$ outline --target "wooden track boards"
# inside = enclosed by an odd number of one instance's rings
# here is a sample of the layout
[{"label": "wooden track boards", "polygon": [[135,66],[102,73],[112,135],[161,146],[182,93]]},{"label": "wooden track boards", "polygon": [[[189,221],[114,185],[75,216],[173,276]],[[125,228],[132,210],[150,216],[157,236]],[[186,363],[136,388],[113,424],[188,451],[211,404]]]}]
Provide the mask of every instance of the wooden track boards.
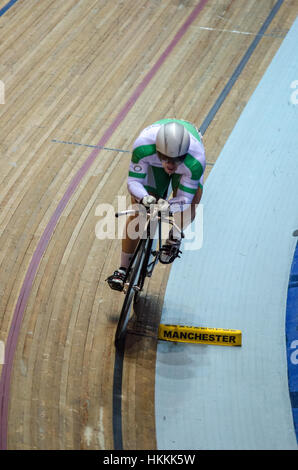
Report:
[{"label": "wooden track boards", "polygon": [[[42,235],[71,181],[91,153],[89,147],[55,143],[52,139],[83,144],[96,145],[143,78],[156,62],[197,3],[193,0],[85,1],[69,0],[62,2],[47,0],[40,2],[19,0],[0,20],[0,78],[5,84],[5,105],[0,105],[0,183],[0,262],[0,340],[7,340],[19,294],[31,260]],[[126,195],[126,177],[130,154],[106,150],[102,150],[72,196],[58,221],[35,276],[18,337],[9,393],[8,449],[113,449],[112,396],[114,357],[113,338],[122,297],[110,291],[104,281],[119,263],[120,240],[98,240],[95,235],[96,207],[102,203],[117,204],[117,195]],[[129,150],[136,136],[143,127],[163,117],[180,117],[198,124],[202,122],[272,8],[273,3],[254,0],[209,0],[204,8],[108,141],[108,147]],[[167,268],[159,267],[146,290],[144,301],[148,319],[147,337],[128,335],[123,380],[123,449],[156,449],[154,414],[155,341],[152,333],[158,324],[168,272]],[[289,0],[284,3],[204,136],[208,164],[214,162],[244,107],[298,13],[297,2]],[[208,165],[206,177],[213,166]]]}]

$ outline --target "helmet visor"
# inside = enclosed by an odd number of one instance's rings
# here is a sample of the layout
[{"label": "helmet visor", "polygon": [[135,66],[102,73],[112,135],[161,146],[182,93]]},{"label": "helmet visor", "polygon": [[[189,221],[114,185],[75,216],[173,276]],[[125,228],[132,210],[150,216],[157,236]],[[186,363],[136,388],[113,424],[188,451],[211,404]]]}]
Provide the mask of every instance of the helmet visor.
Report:
[{"label": "helmet visor", "polygon": [[173,163],[177,165],[178,165],[184,162],[185,158],[186,158],[187,154],[181,156],[175,157],[169,157],[165,155],[158,151],[157,150],[157,154],[160,160],[166,162]]}]

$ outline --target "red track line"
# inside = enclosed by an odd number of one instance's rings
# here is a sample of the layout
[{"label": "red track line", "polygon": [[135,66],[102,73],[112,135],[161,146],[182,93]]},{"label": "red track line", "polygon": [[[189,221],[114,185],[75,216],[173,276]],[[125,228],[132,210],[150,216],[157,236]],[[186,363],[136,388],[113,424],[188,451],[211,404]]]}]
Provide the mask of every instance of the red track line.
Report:
[{"label": "red track line", "polygon": [[[45,230],[40,240],[34,253],[25,277],[17,302],[8,336],[6,343],[5,354],[5,364],[3,365],[0,384],[0,449],[5,450],[7,446],[8,413],[10,385],[14,356],[23,317],[37,270],[61,215],[82,179],[90,168],[97,156],[102,149],[96,148],[91,153],[83,165],[74,177],[58,205]],[[152,68],[147,74],[123,107],[96,146],[101,147],[105,146],[107,142],[125,118],[130,110],[174,48],[200,13],[208,0],[201,0],[189,16],[177,33],[169,45]]]}]

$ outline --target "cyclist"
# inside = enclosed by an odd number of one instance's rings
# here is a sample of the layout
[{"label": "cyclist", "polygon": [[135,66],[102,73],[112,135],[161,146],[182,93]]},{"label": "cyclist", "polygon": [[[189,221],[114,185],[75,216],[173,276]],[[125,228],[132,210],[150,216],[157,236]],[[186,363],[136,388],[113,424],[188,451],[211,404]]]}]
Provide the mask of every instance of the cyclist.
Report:
[{"label": "cyclist", "polygon": [[[205,153],[201,135],[197,128],[187,121],[176,119],[163,119],[144,129],[134,143],[132,157],[130,164],[127,185],[133,204],[140,203],[149,208],[151,204],[155,204],[159,199],[163,198],[171,182],[173,193],[173,197],[167,201],[171,211],[179,222],[177,225],[184,229],[194,219],[196,207],[201,200],[203,187],[203,176],[206,164],[205,159]],[[121,266],[107,280],[111,289],[122,291],[126,271],[138,240],[128,237],[128,226],[135,216],[131,216],[127,221],[124,237],[122,241]],[[172,263],[180,252],[181,237],[172,228],[167,239],[161,250],[159,261],[165,264]]]}]

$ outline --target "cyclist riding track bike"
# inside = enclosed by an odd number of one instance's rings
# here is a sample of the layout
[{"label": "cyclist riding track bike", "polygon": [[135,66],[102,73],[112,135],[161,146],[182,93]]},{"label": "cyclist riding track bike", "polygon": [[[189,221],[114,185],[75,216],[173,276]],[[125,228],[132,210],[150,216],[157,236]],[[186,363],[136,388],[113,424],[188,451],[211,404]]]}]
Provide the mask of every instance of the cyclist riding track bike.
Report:
[{"label": "cyclist riding track bike", "polygon": [[[202,141],[202,137],[198,129],[188,121],[176,119],[163,119],[145,128],[134,142],[127,183],[129,193],[133,204],[141,204],[147,208],[154,204],[167,193],[171,183],[173,195],[168,201],[177,229],[172,228],[165,243],[161,248],[159,255],[159,262],[167,264],[173,262],[180,252],[181,236],[179,228],[183,230],[194,220],[197,206],[201,200],[203,188],[203,177],[206,164],[204,147]],[[122,248],[120,266],[107,280],[110,287],[115,290],[122,291],[124,287],[127,271],[139,239],[133,239],[129,237],[128,228],[131,222],[137,216],[135,212],[128,218],[122,243]]]},{"label": "cyclist riding track bike", "polygon": [[[112,289],[126,292],[118,323],[115,338],[116,347],[122,344],[129,318],[132,299],[136,300],[143,287],[146,276],[151,277],[155,265],[158,261],[165,264],[172,263],[181,252],[180,247],[183,230],[195,219],[196,207],[201,200],[203,185],[203,176],[205,168],[205,154],[200,133],[194,125],[186,121],[174,119],[163,119],[144,129],[134,143],[127,184],[133,205],[137,205],[140,209],[125,211],[121,214],[132,214],[128,217],[122,242],[121,264],[119,269],[106,279]],[[172,226],[165,244],[161,247],[161,224],[166,211],[173,219],[167,219]],[[140,218],[134,226],[139,230],[138,237],[130,236],[129,228],[131,224],[145,210],[145,222],[142,233]],[[159,250],[153,250],[153,239],[158,228]],[[171,183],[173,196],[168,202],[164,200],[168,192]]]}]

